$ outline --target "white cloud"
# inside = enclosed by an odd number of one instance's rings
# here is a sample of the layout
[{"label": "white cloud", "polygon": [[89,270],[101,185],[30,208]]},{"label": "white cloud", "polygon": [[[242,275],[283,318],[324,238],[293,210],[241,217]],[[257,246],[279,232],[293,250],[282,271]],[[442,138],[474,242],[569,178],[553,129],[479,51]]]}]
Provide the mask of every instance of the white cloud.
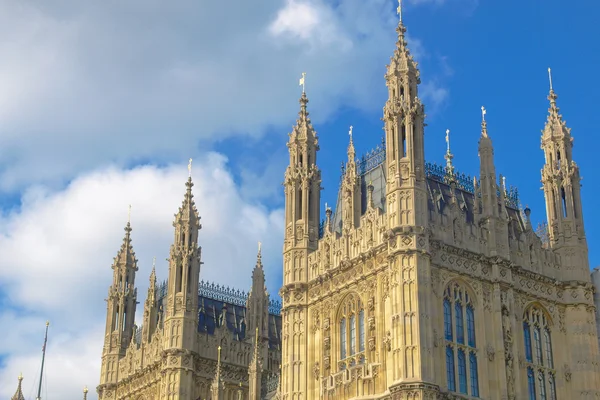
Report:
[{"label": "white cloud", "polygon": [[262,135],[266,127],[276,127],[284,138],[297,113],[298,79],[302,71],[308,72],[307,85],[315,122],[324,120],[343,105],[370,111],[379,110],[384,95],[383,66],[392,54],[396,20],[388,0],[347,0],[338,4],[323,0],[267,0],[259,2],[233,0],[225,7],[221,2],[184,0],[172,3],[153,0],[100,3],[87,0],[61,0],[57,2],[0,0],[0,121],[0,189],[11,190],[35,182],[60,184],[108,160],[122,166],[140,159],[167,162],[187,157],[190,147],[196,147],[199,141],[208,141],[232,135]]},{"label": "white cloud", "polygon": [[[166,279],[169,246],[173,239],[172,219],[183,198],[187,173],[186,165],[174,165],[163,168],[148,166],[125,171],[114,168],[103,169],[77,178],[62,192],[51,192],[41,186],[27,190],[20,209],[0,217],[0,253],[0,286],[10,306],[0,311],[0,326],[9,327],[0,343],[0,354],[7,354],[6,366],[0,370],[0,398],[10,398],[15,390],[17,373],[24,372],[26,389],[36,381],[38,376],[45,320],[51,320],[51,334],[48,349],[48,398],[80,399],[84,383],[92,389],[90,400],[96,397],[94,389],[98,382],[107,290],[112,278],[111,264],[123,238],[128,204],[132,204],[132,241],[139,263],[139,271],[136,278],[140,302],[138,316],[141,312],[146,294],[153,256],[157,257],[157,273],[160,280]],[[270,211],[257,204],[247,203],[241,196],[230,175],[223,156],[211,152],[193,168],[195,198],[203,226],[199,240],[203,250],[203,266],[200,278],[247,290],[256,258],[257,242],[263,241],[263,259],[267,272],[268,286],[272,292],[278,289],[281,266],[283,215],[280,210]]]}]

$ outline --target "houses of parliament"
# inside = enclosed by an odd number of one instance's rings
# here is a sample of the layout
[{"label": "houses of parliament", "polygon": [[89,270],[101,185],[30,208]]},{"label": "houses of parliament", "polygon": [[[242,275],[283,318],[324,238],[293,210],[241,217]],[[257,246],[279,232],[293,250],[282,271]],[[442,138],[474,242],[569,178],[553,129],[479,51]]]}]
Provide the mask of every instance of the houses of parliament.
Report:
[{"label": "houses of parliament", "polygon": [[550,87],[549,108],[541,137],[541,149],[546,157],[541,172],[548,224],[544,234],[532,227],[529,208],[520,209],[516,189],[509,189],[494,167],[493,126],[488,127],[483,110],[479,143],[480,175],[472,180],[454,169],[449,146],[444,167],[426,162],[424,144],[425,108],[419,97],[420,72],[405,39],[406,28],[400,18],[396,45],[385,75],[388,97],[383,108],[385,140],[365,157],[357,158],[351,135],[335,208],[327,208],[321,218],[321,172],[318,166],[319,139],[309,117],[307,95],[303,90],[297,122],[288,136],[289,164],[284,174],[285,224],[281,304],[269,298],[259,249],[248,295],[201,281],[201,248],[198,243],[201,218],[192,194],[192,177],[187,180],[183,201],[176,215],[166,284],[157,283],[154,269],[143,305],[143,322],[139,328],[133,323],[139,296],[135,287],[137,266],[131,238],[132,227],[127,223],[123,243],[113,263],[113,282],[108,290],[106,324],[98,390],[99,400],[260,400],[364,399],[417,400],[466,399],[552,400],[600,398],[600,361],[594,286],[589,265],[580,187],[580,171],[574,160],[573,139],[557,105],[557,93]]}]

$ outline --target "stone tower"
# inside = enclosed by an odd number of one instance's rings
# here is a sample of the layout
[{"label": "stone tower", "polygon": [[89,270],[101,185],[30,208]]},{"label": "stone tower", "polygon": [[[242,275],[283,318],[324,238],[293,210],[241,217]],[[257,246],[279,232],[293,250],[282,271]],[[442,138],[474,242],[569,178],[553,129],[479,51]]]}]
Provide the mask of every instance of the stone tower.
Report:
[{"label": "stone tower", "polygon": [[138,268],[131,242],[131,226],[128,220],[125,230],[125,237],[112,265],[113,273],[113,281],[108,291],[107,304],[107,312],[104,347],[103,347],[100,385],[118,383],[118,367],[119,361],[125,354],[126,350],[133,338],[134,332],[134,323],[137,300],[137,290],[135,286],[135,278]]},{"label": "stone tower", "polygon": [[170,249],[167,297],[164,309],[164,349],[170,353],[171,359],[175,358],[179,359],[179,368],[169,368],[166,372],[168,382],[173,384],[176,389],[174,394],[171,390],[167,399],[188,399],[196,390],[195,386],[194,371],[184,366],[184,356],[196,351],[198,324],[198,294],[201,259],[201,249],[198,245],[198,234],[201,227],[199,215],[194,202],[192,191],[193,183],[191,175],[186,183],[186,191],[182,205],[177,213],[173,224],[174,230],[174,241]]},{"label": "stone tower", "polygon": [[590,280],[589,264],[582,209],[579,168],[573,159],[573,138],[570,130],[563,119],[556,102],[557,96],[551,85],[550,92],[548,98],[550,102],[549,112],[545,126],[542,132],[541,147],[545,156],[545,163],[541,171],[543,188],[546,201],[546,206],[549,242],[551,248],[559,254],[564,267],[564,279]]},{"label": "stone tower", "polygon": [[301,107],[297,121],[289,136],[288,146],[290,161],[285,173],[284,185],[285,195],[285,230],[283,255],[284,261],[283,286],[280,292],[284,302],[282,312],[282,367],[283,377],[281,385],[281,394],[284,399],[300,399],[305,396],[307,380],[307,354],[305,350],[309,345],[307,338],[308,313],[307,302],[307,287],[309,268],[309,254],[316,249],[319,236],[321,173],[316,165],[319,146],[316,132],[313,128],[307,110],[308,99],[304,90],[299,102]]},{"label": "stone tower", "polygon": [[405,38],[406,30],[401,18],[397,28],[398,37],[395,50],[385,76],[388,89],[388,99],[384,107],[384,128],[386,137],[387,173],[386,191],[387,219],[386,239],[389,243],[387,258],[394,276],[386,311],[391,316],[395,316],[390,327],[391,348],[396,355],[388,360],[387,374],[392,382],[399,382],[389,388],[394,391],[404,392],[408,388],[418,394],[418,398],[426,398],[434,381],[433,361],[425,355],[433,343],[427,333],[432,330],[430,296],[418,287],[431,280],[428,225],[427,190],[425,178],[424,131],[424,107],[418,96],[418,86],[420,82],[420,74],[417,65],[409,51]]}]

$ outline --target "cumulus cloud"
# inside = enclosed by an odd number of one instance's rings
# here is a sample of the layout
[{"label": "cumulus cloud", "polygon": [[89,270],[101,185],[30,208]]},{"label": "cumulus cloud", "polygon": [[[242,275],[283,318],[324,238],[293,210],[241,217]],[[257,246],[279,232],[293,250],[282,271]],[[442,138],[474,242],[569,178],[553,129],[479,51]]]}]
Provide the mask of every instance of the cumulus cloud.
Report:
[{"label": "cumulus cloud", "polygon": [[99,3],[87,0],[61,0],[57,2],[0,0],[0,121],[0,190],[13,190],[38,182],[62,184],[82,172],[108,161],[121,166],[149,159],[167,163],[187,156],[188,149],[234,135],[261,136],[267,127],[288,127],[296,115],[299,90],[297,83],[301,72],[307,72],[307,86],[316,123],[328,118],[341,107],[349,106],[368,111],[379,110],[385,91],[382,78],[384,65],[394,47],[396,18],[388,0],[348,0],[340,3],[323,0],[268,0],[257,2],[231,0],[225,8],[220,2],[184,0],[172,3],[153,0]]},{"label": "cumulus cloud", "polygon": [[[186,165],[173,165],[162,168],[147,166],[126,170],[110,167],[78,177],[64,191],[54,192],[40,186],[28,190],[19,209],[0,216],[0,249],[0,288],[6,297],[8,306],[0,311],[0,326],[9,327],[0,343],[0,355],[6,355],[5,366],[0,371],[0,398],[9,398],[16,387],[16,378],[21,370],[26,378],[26,390],[37,381],[45,321],[51,320],[51,335],[48,348],[48,398],[79,398],[84,383],[93,389],[98,383],[105,314],[105,297],[112,278],[111,263],[123,239],[128,204],[132,204],[132,241],[139,263],[139,271],[136,278],[139,299],[138,316],[141,312],[148,287],[148,279],[155,255],[158,279],[162,280],[167,278],[169,246],[173,239],[173,217],[183,198],[187,173]],[[247,290],[256,258],[257,242],[263,241],[263,258],[267,271],[268,287],[272,293],[277,291],[280,283],[283,215],[280,210],[269,211],[257,203],[248,203],[240,195],[227,167],[227,160],[219,154],[211,153],[193,167],[194,193],[203,224],[199,240],[204,252],[201,278]]]}]

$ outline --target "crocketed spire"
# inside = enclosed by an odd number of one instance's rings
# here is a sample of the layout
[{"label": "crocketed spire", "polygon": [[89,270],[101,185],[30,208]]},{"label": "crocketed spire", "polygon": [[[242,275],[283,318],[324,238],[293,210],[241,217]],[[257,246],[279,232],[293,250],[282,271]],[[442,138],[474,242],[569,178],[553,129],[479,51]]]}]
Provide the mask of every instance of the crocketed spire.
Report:
[{"label": "crocketed spire", "polygon": [[133,267],[137,272],[137,261],[135,257],[135,253],[132,246],[131,241],[131,232],[132,230],[130,221],[128,221],[125,228],[125,235],[123,241],[115,259],[115,265],[119,265],[129,267]]},{"label": "crocketed spire", "polygon": [[[398,25],[396,29],[398,36],[396,44],[396,48],[392,57],[388,70],[388,74],[393,71],[402,72],[412,72],[418,78],[419,77],[418,64],[414,59],[408,47],[406,36],[407,29],[402,20],[402,5],[400,0],[397,11],[399,15]],[[417,83],[421,83],[419,79]]]},{"label": "crocketed spire", "polygon": [[22,383],[23,377],[21,373],[18,378],[18,385],[17,389],[15,393],[11,398],[11,400],[25,400],[25,399],[22,392]]},{"label": "crocketed spire", "polygon": [[548,71],[550,83],[550,89],[548,97],[550,104],[547,119],[544,130],[542,132],[542,140],[549,139],[553,137],[567,139],[565,140],[570,141],[571,135],[571,129],[566,126],[566,121],[564,121],[559,108],[557,105],[557,95],[553,88],[551,70],[549,67]]},{"label": "crocketed spire", "polygon": [[195,227],[200,227],[200,218],[194,201],[194,197],[192,192],[192,188],[194,185],[191,175],[186,182],[186,191],[182,205],[179,209],[178,213],[175,215],[175,219],[174,226],[188,224]]}]

